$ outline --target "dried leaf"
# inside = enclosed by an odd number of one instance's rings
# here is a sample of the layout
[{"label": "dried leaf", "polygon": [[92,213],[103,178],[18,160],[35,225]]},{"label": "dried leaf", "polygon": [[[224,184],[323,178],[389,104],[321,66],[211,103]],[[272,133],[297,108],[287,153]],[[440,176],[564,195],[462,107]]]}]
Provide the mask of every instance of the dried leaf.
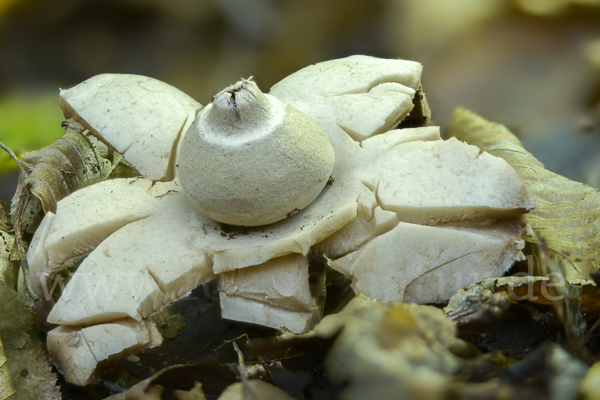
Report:
[{"label": "dried leaf", "polygon": [[55,140],[52,145],[33,152],[23,154],[21,164],[21,174],[18,186],[11,204],[11,217],[16,230],[32,235],[47,211],[56,212],[56,202],[76,190],[107,179],[139,176],[138,171],[125,160],[122,155],[109,147],[77,123],[69,120],[63,124],[66,128],[64,136]]},{"label": "dried leaf", "polygon": [[4,202],[0,201],[0,231],[5,231],[7,232],[12,230],[12,224],[10,220],[10,214],[8,208]]},{"label": "dried leaf", "polygon": [[[558,283],[552,282],[548,277],[536,276],[508,276],[497,278],[489,278],[470,285],[453,295],[444,311],[448,314],[456,313],[461,308],[465,309],[467,304],[476,298],[480,300],[487,290],[492,293],[507,293],[511,302],[528,301],[535,304],[544,305],[552,305],[555,298],[551,290],[552,286]],[[585,313],[600,309],[600,289],[590,280],[570,280],[570,285],[581,292],[581,312]],[[478,310],[471,309],[471,312],[478,312],[482,310],[479,306]]]},{"label": "dried leaf", "polygon": [[189,399],[200,400],[199,394],[206,394],[215,398],[228,386],[236,382],[236,377],[230,368],[219,363],[213,359],[209,358],[192,365],[174,365],[162,369],[146,379],[136,384],[123,393],[110,397],[111,400],[135,399],[140,400],[157,400],[169,398]]},{"label": "dried leaf", "polygon": [[59,389],[56,385],[57,378],[56,374],[52,372],[48,362],[48,357],[43,344],[43,339],[40,332],[35,328],[33,315],[15,291],[5,285],[4,282],[0,282],[0,333],[4,347],[4,352],[8,368],[16,394],[10,400],[29,399],[36,399],[57,400],[62,398]]},{"label": "dried leaf", "polygon": [[0,202],[0,282],[4,282],[9,287],[15,289],[17,281],[19,256],[17,250],[15,237],[7,207],[5,203]]},{"label": "dried leaf", "polygon": [[[456,327],[440,310],[433,307],[414,304],[381,302],[370,300],[361,295],[350,301],[340,313],[326,317],[310,332],[298,338],[335,338],[327,353],[324,363],[329,376],[334,383],[347,383],[342,395],[344,399],[442,398],[447,386],[452,381],[452,375],[458,372],[462,366],[462,361],[451,353],[449,349],[456,341]],[[295,340],[293,336],[284,334],[283,339]]]},{"label": "dried leaf", "polygon": [[579,182],[572,181],[562,176],[546,170],[542,164],[523,148],[518,139],[503,125],[490,122],[466,109],[459,108],[454,111],[449,134],[459,139],[478,146],[482,150],[506,160],[516,171],[529,193],[536,201],[535,209],[527,216],[536,237],[526,239],[537,244],[542,239],[547,243],[549,257],[555,256],[563,260],[567,280],[588,278],[589,273],[598,270],[600,255],[600,192]]},{"label": "dried leaf", "polygon": [[585,346],[585,336],[587,325],[582,313],[598,309],[599,301],[597,286],[591,281],[576,280],[572,283],[565,279],[561,262],[547,257],[543,250],[545,246],[542,242],[538,256],[540,263],[540,269],[544,272],[544,276],[513,276],[487,279],[464,288],[453,296],[444,310],[451,319],[459,325],[480,321],[485,322],[498,306],[492,299],[502,297],[508,309],[509,302],[518,303],[529,311],[534,319],[539,318],[542,307],[533,307],[532,304],[544,306],[553,306],[553,318],[561,324],[565,335],[565,344],[569,351],[580,360],[590,361],[591,357]]},{"label": "dried leaf", "polygon": [[[586,365],[571,355],[558,345],[552,343],[539,347],[524,358],[490,374],[486,380],[480,383],[476,381],[453,382],[447,389],[447,398],[466,399],[500,399],[525,400],[536,398],[554,400],[577,400],[577,388],[587,369]],[[473,366],[479,369],[485,368],[485,363],[480,363]]]},{"label": "dried leaf", "polygon": [[557,318],[563,326],[566,336],[566,344],[569,351],[581,360],[589,361],[593,360],[585,347],[584,341],[587,324],[581,312],[582,296],[582,288],[571,284],[565,277],[564,268],[562,260],[548,257],[545,244],[541,243],[538,256],[541,272],[550,280],[549,289],[549,293],[553,300],[552,304]]},{"label": "dried leaf", "polygon": [[7,359],[4,353],[4,349],[0,338],[0,400],[4,400],[12,396],[15,392],[10,374],[9,368],[7,363]]},{"label": "dried leaf", "polygon": [[526,300],[540,304],[551,304],[547,297],[542,295],[543,290],[548,283],[548,278],[544,277],[530,276],[507,276],[509,277],[492,278],[488,278],[465,287],[453,295],[444,311],[449,315],[454,314],[455,317],[460,318],[466,317],[466,315],[459,316],[457,313],[462,309],[462,313],[466,312],[465,308],[469,307],[471,312],[481,312],[481,304],[475,304],[475,299],[479,299],[486,294],[484,292],[498,293],[503,291],[508,293],[512,302]]},{"label": "dried leaf", "polygon": [[[75,122],[70,120],[63,123],[66,128],[64,136],[55,140],[53,144],[40,150],[23,154],[21,163],[12,151],[0,142],[0,146],[12,157],[21,170],[18,186],[11,203],[11,222],[15,229],[16,246],[21,260],[25,260],[26,256],[27,243],[41,222],[44,215],[48,212],[56,212],[57,202],[71,193],[79,189],[107,179],[139,176],[139,172],[118,153]],[[23,267],[25,285],[29,290],[32,298],[36,297],[30,286],[28,270],[24,262]]]}]

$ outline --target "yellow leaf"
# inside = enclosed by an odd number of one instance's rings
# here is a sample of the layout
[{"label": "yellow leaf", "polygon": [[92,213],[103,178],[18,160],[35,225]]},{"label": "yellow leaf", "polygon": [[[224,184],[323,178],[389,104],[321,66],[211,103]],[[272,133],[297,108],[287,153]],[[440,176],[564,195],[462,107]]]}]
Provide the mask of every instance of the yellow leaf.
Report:
[{"label": "yellow leaf", "polygon": [[586,375],[579,385],[579,393],[582,399],[589,400],[600,400],[600,362],[596,362],[591,366]]},{"label": "yellow leaf", "polygon": [[4,353],[4,349],[0,338],[0,400],[4,400],[12,396],[15,392],[10,374],[10,372],[8,368],[7,359]]},{"label": "yellow leaf", "polygon": [[0,21],[1,23],[1,18],[5,16],[5,15],[10,9],[13,5],[20,2],[20,0],[0,0]]},{"label": "yellow leaf", "polygon": [[588,278],[589,273],[598,270],[600,257],[600,191],[547,170],[535,157],[524,149],[515,135],[502,125],[488,121],[469,110],[458,108],[453,114],[449,135],[466,142],[476,145],[482,150],[506,160],[516,171],[529,193],[535,200],[535,208],[527,217],[535,234],[534,238],[526,238],[529,242],[538,243],[540,239],[545,241],[549,251],[547,255],[562,258],[567,280]]}]

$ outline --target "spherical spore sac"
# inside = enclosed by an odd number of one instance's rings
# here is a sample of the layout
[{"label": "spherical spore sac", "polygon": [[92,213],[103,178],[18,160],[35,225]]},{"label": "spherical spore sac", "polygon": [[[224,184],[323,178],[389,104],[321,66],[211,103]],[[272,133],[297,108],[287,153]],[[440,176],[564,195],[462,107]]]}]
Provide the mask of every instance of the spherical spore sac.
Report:
[{"label": "spherical spore sac", "polygon": [[180,182],[191,201],[201,212],[215,220],[227,224],[243,226],[259,226],[282,220],[309,205],[319,194],[327,183],[334,164],[334,151],[326,135],[317,122],[291,106],[282,102],[273,96],[262,93],[252,80],[243,80],[219,92],[208,106],[201,111],[183,139],[178,166]]}]

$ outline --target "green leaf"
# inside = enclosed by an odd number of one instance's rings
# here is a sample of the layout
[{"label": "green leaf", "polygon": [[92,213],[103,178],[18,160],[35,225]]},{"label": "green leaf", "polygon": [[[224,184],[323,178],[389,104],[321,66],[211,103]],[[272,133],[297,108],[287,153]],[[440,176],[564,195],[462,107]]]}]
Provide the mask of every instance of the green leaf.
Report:
[{"label": "green leaf", "polygon": [[177,337],[177,332],[185,327],[185,320],[183,316],[179,314],[175,313],[171,311],[173,305],[168,305],[159,313],[151,317],[152,321],[153,321],[164,339],[173,339]]},{"label": "green leaf", "polygon": [[524,149],[518,139],[505,126],[491,122],[466,109],[458,108],[454,113],[451,123],[449,135],[471,144],[477,145],[480,149],[505,160],[514,168],[531,196],[535,199],[535,209],[527,216],[535,235],[525,240],[538,244],[542,240],[546,243],[549,256],[559,258],[565,268],[567,280],[589,278],[589,273],[598,270],[600,257],[600,191],[547,170],[535,157]]},{"label": "green leaf", "polygon": [[[58,106],[58,93],[52,93],[33,98],[29,98],[14,94],[8,95],[0,99],[0,139],[19,156],[24,152],[36,150],[51,144],[54,139],[63,135],[61,124],[64,118]],[[0,172],[16,170],[17,166],[6,153],[0,151]]]}]

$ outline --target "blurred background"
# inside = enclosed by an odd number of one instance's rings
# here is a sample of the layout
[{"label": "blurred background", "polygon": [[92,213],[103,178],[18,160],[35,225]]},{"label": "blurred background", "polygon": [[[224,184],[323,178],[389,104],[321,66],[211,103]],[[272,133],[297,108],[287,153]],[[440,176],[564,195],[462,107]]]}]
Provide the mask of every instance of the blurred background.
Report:
[{"label": "blurred background", "polygon": [[[357,54],[416,60],[424,64],[423,85],[436,123],[445,130],[454,107],[465,106],[491,120],[507,125],[550,170],[600,188],[600,0],[191,0],[0,0],[0,139],[18,154],[43,147],[62,135],[58,88],[68,88],[98,73],[130,73],[150,76],[174,85],[205,105],[217,91],[243,77],[253,76],[264,91],[285,76],[311,63]],[[13,162],[5,155],[0,154],[0,199],[8,203],[14,192],[18,176]]]}]

